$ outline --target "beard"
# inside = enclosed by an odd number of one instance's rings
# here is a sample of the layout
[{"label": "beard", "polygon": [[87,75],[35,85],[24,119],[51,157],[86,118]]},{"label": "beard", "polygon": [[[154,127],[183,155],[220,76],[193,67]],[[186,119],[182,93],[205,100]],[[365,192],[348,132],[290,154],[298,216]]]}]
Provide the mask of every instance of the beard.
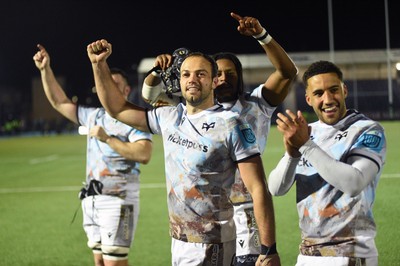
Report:
[{"label": "beard", "polygon": [[233,101],[238,99],[238,94],[237,89],[236,89],[231,85],[227,83],[223,83],[215,88],[214,90],[216,98],[217,98],[218,102],[222,103],[225,102]]}]

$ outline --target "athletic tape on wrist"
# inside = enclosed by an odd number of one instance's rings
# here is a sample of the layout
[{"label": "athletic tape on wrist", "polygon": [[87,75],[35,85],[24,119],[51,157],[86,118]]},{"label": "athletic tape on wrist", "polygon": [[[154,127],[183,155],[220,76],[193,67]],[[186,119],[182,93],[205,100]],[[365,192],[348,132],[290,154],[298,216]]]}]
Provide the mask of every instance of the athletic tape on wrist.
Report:
[{"label": "athletic tape on wrist", "polygon": [[259,44],[261,45],[268,44],[270,43],[272,39],[271,35],[267,35],[264,39],[260,40],[258,40]]},{"label": "athletic tape on wrist", "polygon": [[152,71],[151,74],[152,75],[156,77],[161,77],[161,74],[155,71]]},{"label": "athletic tape on wrist", "polygon": [[161,92],[163,87],[161,83],[155,86],[150,86],[148,85],[144,82],[142,89],[142,97],[151,103],[154,103],[157,99]]},{"label": "athletic tape on wrist", "polygon": [[272,39],[271,34],[270,36],[264,27],[261,33],[257,35],[253,35],[253,36],[261,45],[270,43]]},{"label": "athletic tape on wrist", "polygon": [[277,254],[277,252],[276,243],[275,243],[270,247],[263,245],[261,245],[261,250],[260,254],[262,255],[266,255],[266,256],[270,255]]}]

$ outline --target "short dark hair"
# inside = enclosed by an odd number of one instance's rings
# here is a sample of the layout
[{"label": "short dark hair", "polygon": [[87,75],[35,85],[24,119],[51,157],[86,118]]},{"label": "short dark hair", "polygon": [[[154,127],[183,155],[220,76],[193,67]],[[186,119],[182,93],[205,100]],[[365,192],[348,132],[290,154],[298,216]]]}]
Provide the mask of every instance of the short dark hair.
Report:
[{"label": "short dark hair", "polygon": [[326,61],[320,60],[322,61],[317,61],[311,64],[305,72],[304,72],[302,80],[305,86],[307,87],[307,83],[308,79],[314,76],[319,74],[330,73],[336,73],[336,74],[341,81],[343,81],[343,74],[339,67],[333,63],[328,61]]},{"label": "short dark hair", "polygon": [[198,52],[190,52],[185,58],[182,62],[186,60],[188,58],[194,56],[199,56],[204,58],[208,61],[209,61],[211,65],[211,69],[212,73],[211,74],[212,78],[217,77],[218,71],[218,67],[215,61],[212,56],[196,51]]},{"label": "short dark hair", "polygon": [[242,65],[240,61],[236,55],[230,52],[221,52],[213,55],[214,60],[217,61],[221,59],[227,59],[231,61],[232,61],[235,66],[238,78],[238,85],[237,83],[238,89],[238,96],[240,96],[243,94],[244,90],[243,76],[243,72]]},{"label": "short dark hair", "polygon": [[112,74],[118,74],[122,76],[126,81],[129,86],[129,78],[126,72],[123,70],[119,68],[113,67],[114,68],[110,68],[111,75]]}]

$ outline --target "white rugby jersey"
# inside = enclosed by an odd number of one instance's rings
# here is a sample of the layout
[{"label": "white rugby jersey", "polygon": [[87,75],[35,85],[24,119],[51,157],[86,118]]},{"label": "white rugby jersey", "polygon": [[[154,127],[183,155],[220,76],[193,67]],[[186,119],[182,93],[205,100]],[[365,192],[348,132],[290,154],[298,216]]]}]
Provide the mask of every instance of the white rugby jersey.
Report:
[{"label": "white rugby jersey", "polygon": [[175,107],[164,107],[153,109],[147,112],[148,125],[152,133],[162,135],[164,145],[165,167],[170,225],[170,233],[172,237],[182,241],[204,243],[219,243],[234,240],[236,236],[235,226],[233,220],[233,208],[229,198],[231,187],[234,182],[234,174],[237,168],[237,162],[259,154],[259,151],[253,131],[248,124],[242,123],[237,113],[225,110],[219,104],[197,114],[188,116],[184,105],[180,104]]},{"label": "white rugby jersey", "polygon": [[[272,116],[276,108],[272,106],[263,98],[262,93],[263,83],[250,93],[246,94],[244,97],[240,97],[237,101],[232,102],[222,103],[225,109],[238,113],[241,118],[250,125],[256,137],[261,155],[264,151],[266,146],[268,136],[270,129]],[[235,205],[247,202],[251,202],[252,200],[251,196],[240,177],[239,171],[236,171],[235,178],[235,183],[233,187],[232,186],[231,200]]]},{"label": "white rugby jersey", "polygon": [[[88,133],[87,138],[87,151],[86,174],[86,182],[87,184],[93,179],[103,182],[102,194],[118,196],[122,198],[138,197],[139,189],[139,163],[126,159],[114,150],[107,144],[102,142],[94,137],[90,137]],[[133,142],[144,139],[151,140],[152,138],[151,134],[137,130],[113,118],[105,112],[105,108],[94,108],[78,106],[78,119],[80,124],[87,127],[89,131],[93,127],[97,125],[103,127],[107,134],[116,138],[124,142]]]},{"label": "white rugby jersey", "polygon": [[[332,157],[339,161],[346,162],[350,156],[362,156],[370,159],[378,166],[379,172],[373,181],[359,194],[353,197],[342,192],[325,181],[305,158],[301,158],[296,169],[297,208],[300,219],[299,223],[302,233],[302,241],[300,250],[303,255],[326,256],[360,257],[365,258],[377,256],[377,251],[374,240],[376,233],[376,228],[373,216],[372,209],[375,197],[375,190],[382,171],[386,154],[386,142],[383,129],[380,124],[368,118],[354,110],[349,110],[345,118],[331,126],[318,121],[310,124],[312,128],[310,139]],[[337,178],[347,178],[344,176],[337,176]]]}]

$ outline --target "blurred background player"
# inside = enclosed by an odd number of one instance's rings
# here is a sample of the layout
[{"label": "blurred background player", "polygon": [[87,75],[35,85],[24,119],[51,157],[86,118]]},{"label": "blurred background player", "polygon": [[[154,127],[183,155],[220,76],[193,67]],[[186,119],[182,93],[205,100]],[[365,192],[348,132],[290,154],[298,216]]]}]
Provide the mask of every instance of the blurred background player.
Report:
[{"label": "blurred background player", "polygon": [[[57,81],[50,65],[50,56],[42,45],[38,45],[39,51],[34,55],[33,59],[40,72],[44,90],[47,97],[54,109],[76,124],[84,126],[88,129],[87,141],[86,186],[82,189],[80,196],[82,200],[83,220],[83,226],[88,239],[87,244],[93,251],[95,266],[127,266],[129,250],[133,241],[139,214],[139,165],[148,163],[151,157],[152,149],[151,135],[128,126],[118,121],[107,114],[104,108],[95,108],[78,105],[69,99]],[[112,69],[112,78],[121,93],[127,98],[131,90],[126,74],[122,70]]]}]

